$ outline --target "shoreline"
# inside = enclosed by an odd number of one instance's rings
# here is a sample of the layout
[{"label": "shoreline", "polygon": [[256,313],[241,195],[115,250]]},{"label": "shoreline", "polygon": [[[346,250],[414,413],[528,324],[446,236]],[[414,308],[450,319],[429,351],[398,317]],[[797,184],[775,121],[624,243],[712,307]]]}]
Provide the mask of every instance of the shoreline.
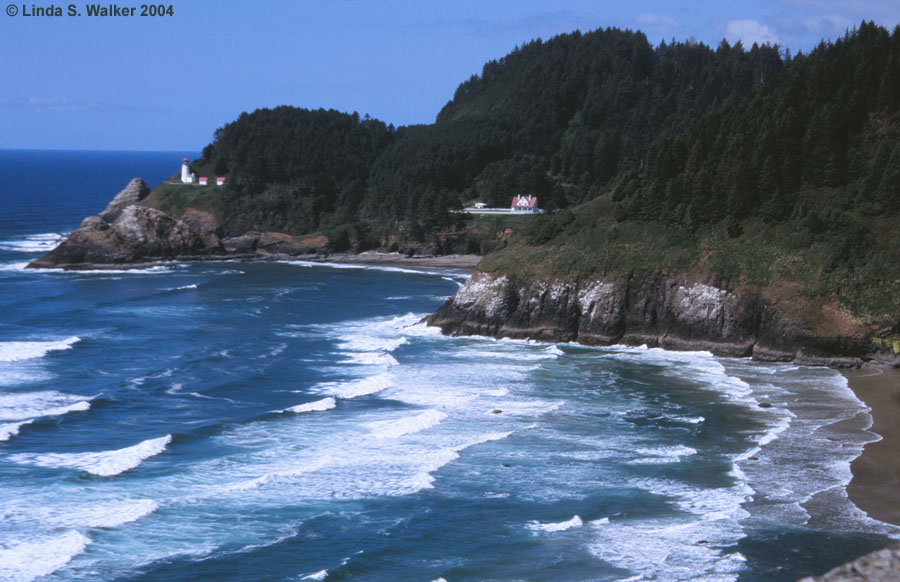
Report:
[{"label": "shoreline", "polygon": [[376,251],[367,251],[358,254],[348,253],[341,253],[329,255],[283,255],[279,254],[265,255],[208,255],[182,256],[169,259],[152,260],[130,263],[89,263],[67,264],[51,267],[42,265],[28,268],[38,272],[58,270],[69,271],[124,271],[169,265],[174,262],[215,262],[232,261],[265,262],[304,261],[315,263],[359,265],[393,267],[415,270],[422,269],[452,269],[472,273],[483,256],[479,255],[454,255],[408,256],[397,253],[380,253]]},{"label": "shoreline", "polygon": [[852,480],[847,487],[848,498],[860,509],[873,519],[900,526],[900,370],[884,366],[869,366],[853,370],[840,370],[847,380],[849,386],[860,400],[870,408],[873,421],[870,431],[880,436],[881,440],[866,444],[861,455],[851,463]]},{"label": "shoreline", "polygon": [[407,268],[437,268],[458,269],[473,272],[483,256],[479,255],[439,255],[418,257],[414,255],[408,256],[397,253],[380,253],[376,251],[366,251],[358,254],[337,254],[326,257],[318,256],[312,259],[307,259],[313,262],[372,265]]}]

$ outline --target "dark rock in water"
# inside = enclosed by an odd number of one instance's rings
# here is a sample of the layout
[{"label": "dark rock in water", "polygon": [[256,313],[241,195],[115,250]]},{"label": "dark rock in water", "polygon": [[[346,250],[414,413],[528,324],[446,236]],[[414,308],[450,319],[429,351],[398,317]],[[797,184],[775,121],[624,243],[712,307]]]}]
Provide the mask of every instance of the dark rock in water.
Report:
[{"label": "dark rock in water", "polygon": [[135,179],[113,199],[101,215],[88,217],[57,248],[29,264],[29,268],[89,268],[93,266],[109,265],[174,258],[180,255],[203,253],[207,252],[207,246],[201,233],[184,221],[172,217],[161,211],[135,204],[150,191],[143,180]]},{"label": "dark rock in water", "polygon": [[286,234],[270,232],[247,232],[240,235],[219,239],[219,223],[211,209],[186,208],[178,219],[162,211],[142,205],[151,190],[143,180],[135,178],[107,206],[98,216],[90,216],[55,249],[30,263],[29,268],[63,268],[67,269],[124,268],[129,264],[145,264],[160,260],[239,257],[268,259],[279,257],[327,253],[328,239],[324,237],[301,239]]},{"label": "dark rock in water", "polygon": [[895,582],[900,579],[900,545],[896,545],[868,554],[849,563],[838,567],[820,576],[804,578],[797,582]]},{"label": "dark rock in water", "polygon": [[677,350],[704,350],[720,356],[749,356],[766,361],[795,361],[802,364],[857,366],[874,351],[870,329],[834,308],[809,301],[798,306],[796,300],[770,299],[757,288],[746,286],[731,287],[719,281],[702,281],[655,272],[637,273],[615,277],[561,281],[536,281],[507,275],[476,272],[466,284],[435,313],[427,318],[428,323],[451,335],[481,335],[555,342],[574,341],[588,345],[628,344]]},{"label": "dark rock in water", "polygon": [[772,406],[772,404],[767,402],[762,402],[757,405],[761,408],[771,408]]}]

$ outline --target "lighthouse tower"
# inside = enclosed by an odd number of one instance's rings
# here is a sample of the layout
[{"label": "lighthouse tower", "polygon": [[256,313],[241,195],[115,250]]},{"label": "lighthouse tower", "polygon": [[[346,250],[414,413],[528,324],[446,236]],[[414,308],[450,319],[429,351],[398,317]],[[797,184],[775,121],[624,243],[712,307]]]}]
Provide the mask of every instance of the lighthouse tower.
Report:
[{"label": "lighthouse tower", "polygon": [[188,158],[185,157],[183,161],[181,172],[181,183],[194,183],[194,174],[190,172]]}]

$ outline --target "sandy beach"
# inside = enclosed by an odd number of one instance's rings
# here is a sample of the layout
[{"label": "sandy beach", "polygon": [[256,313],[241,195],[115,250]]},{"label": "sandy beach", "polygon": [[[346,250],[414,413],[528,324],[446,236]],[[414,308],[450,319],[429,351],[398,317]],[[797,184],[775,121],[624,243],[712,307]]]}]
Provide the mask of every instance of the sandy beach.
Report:
[{"label": "sandy beach", "polygon": [[856,395],[872,409],[873,423],[871,430],[881,436],[882,440],[866,445],[863,454],[851,464],[853,478],[848,488],[850,499],[871,517],[878,520],[900,525],[900,370],[887,367],[869,367],[856,370],[842,370]]}]

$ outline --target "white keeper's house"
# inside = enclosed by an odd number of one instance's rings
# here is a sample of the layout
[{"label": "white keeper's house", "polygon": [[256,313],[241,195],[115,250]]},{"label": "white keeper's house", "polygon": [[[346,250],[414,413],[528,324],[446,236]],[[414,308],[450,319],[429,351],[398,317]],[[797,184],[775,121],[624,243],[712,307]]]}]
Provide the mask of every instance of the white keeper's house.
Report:
[{"label": "white keeper's house", "polygon": [[539,213],[537,197],[533,196],[517,195],[513,197],[510,211],[518,213]]}]

